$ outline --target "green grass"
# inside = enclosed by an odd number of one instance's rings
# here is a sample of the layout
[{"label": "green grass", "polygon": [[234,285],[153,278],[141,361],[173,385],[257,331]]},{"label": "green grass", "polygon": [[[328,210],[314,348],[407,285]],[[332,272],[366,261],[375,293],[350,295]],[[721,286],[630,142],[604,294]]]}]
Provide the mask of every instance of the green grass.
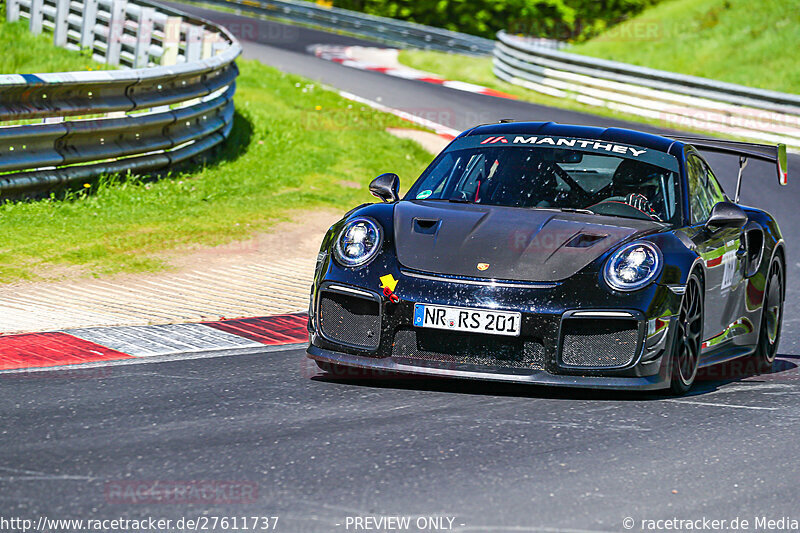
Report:
[{"label": "green grass", "polygon": [[[800,94],[800,65],[797,60],[797,52],[800,48],[800,0],[766,0],[755,3],[742,0],[670,0],[657,5],[589,42],[572,47],[569,51],[661,69],[705,77],[762,88]],[[399,58],[401,63],[416,69],[434,73],[449,79],[469,82],[505,92],[532,103],[590,113],[596,115],[658,126],[676,127],[676,125],[620,112],[603,107],[584,105],[573,100],[552,97],[499,80],[492,72],[491,59],[428,51],[402,51]],[[546,115],[531,120],[547,120]]]},{"label": "green grass", "polygon": [[755,87],[800,94],[800,66],[797,61],[800,48],[800,0],[671,0],[652,7],[631,20],[588,42],[571,48],[572,52],[665,70],[715,79]]},{"label": "green grass", "polygon": [[0,281],[7,283],[22,279],[47,279],[62,276],[64,272],[81,276],[158,270],[168,267],[164,260],[166,251],[186,249],[200,245],[216,245],[245,238],[301,211],[324,207],[343,209],[373,200],[366,187],[371,179],[385,171],[397,172],[409,185],[432,157],[413,141],[398,139],[385,131],[387,127],[409,127],[407,122],[351,102],[303,78],[283,73],[254,61],[241,61],[235,101],[237,112],[233,132],[226,144],[220,161],[206,167],[158,181],[137,178],[101,180],[63,199],[53,198],[37,201],[0,204]]},{"label": "green grass", "polygon": [[558,100],[544,96],[515,85],[504,82],[495,76],[492,71],[492,57],[478,57],[444,52],[413,50],[401,50],[399,54],[399,62],[412,68],[436,74],[447,79],[469,82],[487,87],[511,94],[520,98],[536,102],[554,100]]},{"label": "green grass", "polygon": [[22,21],[11,23],[3,21],[0,25],[0,42],[2,49],[0,56],[0,74],[21,74],[97,70],[109,68],[104,65],[93,61],[89,55],[53,46],[53,34],[45,32],[39,35],[29,34],[27,21]]}]

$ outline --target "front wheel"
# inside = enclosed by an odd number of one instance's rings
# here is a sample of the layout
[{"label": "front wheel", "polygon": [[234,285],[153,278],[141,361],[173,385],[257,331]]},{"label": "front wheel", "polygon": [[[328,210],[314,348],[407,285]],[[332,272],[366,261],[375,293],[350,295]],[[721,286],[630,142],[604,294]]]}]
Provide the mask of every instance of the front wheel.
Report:
[{"label": "front wheel", "polygon": [[704,312],[702,286],[697,275],[693,272],[689,277],[681,305],[677,326],[676,337],[672,355],[672,367],[671,392],[676,395],[683,395],[691,388],[697,374],[699,363],[702,340]]},{"label": "front wheel", "polygon": [[784,300],[783,279],[783,266],[780,260],[776,260],[770,267],[765,288],[761,323],[759,333],[759,338],[756,352],[753,357],[759,374],[771,371],[776,356],[781,333]]}]

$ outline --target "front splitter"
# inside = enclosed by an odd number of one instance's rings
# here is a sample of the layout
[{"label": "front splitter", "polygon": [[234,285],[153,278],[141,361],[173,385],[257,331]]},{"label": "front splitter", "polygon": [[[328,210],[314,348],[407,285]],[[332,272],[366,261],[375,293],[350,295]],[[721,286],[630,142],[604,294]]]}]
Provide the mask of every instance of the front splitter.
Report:
[{"label": "front splitter", "polygon": [[316,361],[367,370],[390,373],[445,378],[452,378],[564,387],[616,390],[659,390],[670,386],[669,373],[663,370],[670,367],[667,354],[660,364],[660,372],[654,375],[643,377],[621,377],[554,375],[543,370],[529,370],[513,372],[503,372],[472,365],[460,365],[456,368],[414,365],[401,363],[390,358],[374,358],[342,353],[324,349],[311,345],[307,351],[308,358]]}]

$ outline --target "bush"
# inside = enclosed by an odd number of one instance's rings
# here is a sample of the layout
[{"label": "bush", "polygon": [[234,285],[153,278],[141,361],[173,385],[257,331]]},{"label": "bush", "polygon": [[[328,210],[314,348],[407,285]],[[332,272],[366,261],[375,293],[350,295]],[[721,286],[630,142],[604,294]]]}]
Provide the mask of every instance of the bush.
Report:
[{"label": "bush", "polygon": [[565,40],[586,40],[606,28],[638,13],[648,6],[661,0],[428,0],[334,0],[337,7],[434,26],[494,39],[497,30],[505,30],[509,32]]}]

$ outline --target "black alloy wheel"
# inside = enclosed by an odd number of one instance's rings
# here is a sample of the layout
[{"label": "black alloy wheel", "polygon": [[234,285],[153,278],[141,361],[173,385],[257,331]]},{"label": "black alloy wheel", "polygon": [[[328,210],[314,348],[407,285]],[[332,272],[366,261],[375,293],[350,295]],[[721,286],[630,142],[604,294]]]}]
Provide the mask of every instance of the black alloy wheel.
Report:
[{"label": "black alloy wheel", "polygon": [[694,382],[698,369],[702,342],[703,326],[703,295],[700,281],[694,272],[689,278],[684,294],[677,323],[676,338],[673,353],[673,367],[671,385],[672,394],[682,395],[688,392]]},{"label": "black alloy wheel", "polygon": [[754,357],[758,372],[762,373],[771,372],[776,355],[781,334],[784,302],[785,294],[783,288],[783,267],[780,260],[775,260],[770,267],[765,288],[761,324],[757,349]]}]

